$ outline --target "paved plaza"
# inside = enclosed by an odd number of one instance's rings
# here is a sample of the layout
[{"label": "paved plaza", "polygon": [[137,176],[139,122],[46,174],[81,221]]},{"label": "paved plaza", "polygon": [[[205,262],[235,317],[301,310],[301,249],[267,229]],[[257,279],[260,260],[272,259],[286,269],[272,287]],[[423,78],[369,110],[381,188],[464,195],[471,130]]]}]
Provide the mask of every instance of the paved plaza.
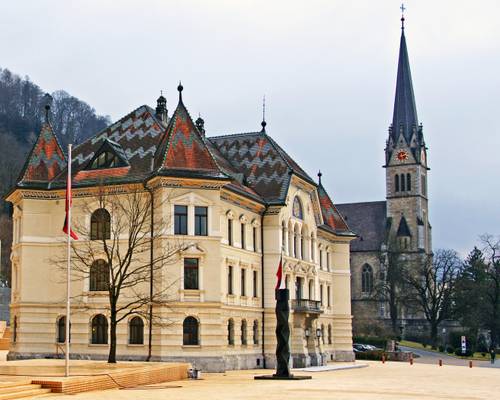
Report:
[{"label": "paved plaza", "polygon": [[500,376],[497,369],[471,368],[459,366],[439,366],[427,364],[385,363],[367,361],[368,368],[319,372],[308,372],[298,371],[299,374],[311,374],[314,379],[305,381],[254,381],[254,375],[262,374],[262,370],[246,371],[233,371],[222,374],[204,374],[202,380],[195,381],[190,380],[166,383],[146,388],[141,388],[82,393],[77,395],[53,397],[59,399],[87,400],[91,399],[108,400],[145,399],[157,400],[169,398],[179,400],[215,399],[219,400],[252,399],[281,400],[285,398],[289,400],[297,399],[320,400],[333,399],[337,400],[348,399],[378,400],[383,399],[445,399],[472,400],[497,398],[500,391]]}]

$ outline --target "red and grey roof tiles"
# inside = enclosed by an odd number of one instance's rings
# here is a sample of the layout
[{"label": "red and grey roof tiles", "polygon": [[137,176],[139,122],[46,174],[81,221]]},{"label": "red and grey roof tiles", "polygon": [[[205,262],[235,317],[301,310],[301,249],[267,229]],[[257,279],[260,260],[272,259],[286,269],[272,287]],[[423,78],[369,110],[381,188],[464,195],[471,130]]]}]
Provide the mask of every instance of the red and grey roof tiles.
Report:
[{"label": "red and grey roof tiles", "polygon": [[[100,183],[112,184],[143,181],[154,175],[160,175],[226,181],[226,188],[265,204],[284,204],[293,173],[316,186],[314,182],[305,171],[264,131],[207,138],[195,125],[181,99],[171,118],[165,123],[157,118],[154,110],[147,106],[141,106],[107,128],[73,148],[72,170],[74,187],[90,186]],[[18,187],[34,186],[42,188],[63,188],[66,180],[66,159],[49,124],[44,124],[18,183]],[[331,201],[321,184],[318,189],[324,223],[321,227],[334,232],[349,232],[347,226]],[[127,165],[100,169],[90,169],[90,163],[104,148],[115,153],[121,159],[126,158]]]}]

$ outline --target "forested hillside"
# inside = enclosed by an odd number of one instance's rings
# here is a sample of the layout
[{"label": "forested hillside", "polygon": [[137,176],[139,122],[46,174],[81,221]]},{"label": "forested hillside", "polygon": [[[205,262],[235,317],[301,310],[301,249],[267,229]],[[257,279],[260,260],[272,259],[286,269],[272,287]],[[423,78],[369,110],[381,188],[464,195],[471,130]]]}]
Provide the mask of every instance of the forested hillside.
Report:
[{"label": "forested hillside", "polygon": [[[10,258],[11,233],[10,210],[8,204],[2,199],[15,183],[16,179],[28,153],[35,140],[45,116],[44,91],[27,77],[23,78],[6,69],[0,69],[0,215],[0,236],[1,244],[0,273],[4,278],[8,278],[10,274]],[[60,90],[52,93],[52,99],[50,120],[64,150],[68,143],[78,143],[102,129],[109,124],[109,117],[97,115],[95,110],[89,105],[64,91]]]}]

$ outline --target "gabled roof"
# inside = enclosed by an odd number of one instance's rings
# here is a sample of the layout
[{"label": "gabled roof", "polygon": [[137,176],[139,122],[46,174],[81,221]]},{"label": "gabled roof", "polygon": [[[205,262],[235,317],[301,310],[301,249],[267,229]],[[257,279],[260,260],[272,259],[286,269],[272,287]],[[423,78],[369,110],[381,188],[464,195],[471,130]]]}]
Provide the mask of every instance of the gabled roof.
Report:
[{"label": "gabled roof", "polygon": [[306,173],[263,129],[262,131],[212,137],[208,138],[211,142],[236,170],[243,174],[245,180],[245,184],[259,194],[268,204],[284,203],[286,198],[291,176],[294,173],[314,185],[314,181]]},{"label": "gabled roof", "polygon": [[403,27],[401,36],[397,76],[396,88],[393,115],[392,132],[394,142],[398,138],[401,127],[403,128],[403,133],[406,139],[409,144],[413,131],[414,126],[418,131],[418,120],[411,75],[409,60]]},{"label": "gabled roof", "polygon": [[66,159],[61,147],[58,142],[56,135],[54,133],[50,124],[46,122],[42,126],[39,135],[25,163],[18,180],[20,186],[27,186],[31,184],[38,186],[46,185],[66,167]]},{"label": "gabled roof", "polygon": [[351,242],[351,251],[379,251],[386,238],[387,227],[386,208],[386,201],[377,201],[373,202],[336,204],[336,207],[350,227],[359,237]]},{"label": "gabled roof", "polygon": [[317,189],[318,194],[320,203],[322,216],[324,224],[319,227],[321,227],[337,234],[349,234],[353,235],[348,226],[346,222],[333,203],[331,199],[320,182]]},{"label": "gabled roof", "polygon": [[[145,105],[138,108],[86,141],[74,147],[72,158],[72,171],[74,176],[80,174],[75,181],[74,185],[89,185],[98,181],[103,180],[110,183],[128,181],[136,181],[144,179],[152,172],[153,165],[152,161],[160,138],[165,129],[161,123],[156,119],[153,109]],[[123,157],[127,160],[130,166],[126,168],[113,168],[98,170],[93,173],[78,173],[88,165],[88,163],[106,142]],[[66,177],[64,172],[58,176],[51,186],[60,186],[64,184]]]},{"label": "gabled roof", "polygon": [[181,99],[167,127],[166,132],[162,138],[155,156],[155,165],[159,170],[160,174],[169,175],[175,175],[186,174],[195,177],[203,177],[223,179],[229,179],[217,163],[206,144],[203,137],[196,127]]}]

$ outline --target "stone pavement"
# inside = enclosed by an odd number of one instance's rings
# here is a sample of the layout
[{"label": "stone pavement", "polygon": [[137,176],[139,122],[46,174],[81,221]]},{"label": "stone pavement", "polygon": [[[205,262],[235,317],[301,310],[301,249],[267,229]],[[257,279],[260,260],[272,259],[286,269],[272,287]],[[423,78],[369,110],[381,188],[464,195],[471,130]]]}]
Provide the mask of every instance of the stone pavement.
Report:
[{"label": "stone pavement", "polygon": [[249,399],[270,400],[330,400],[377,400],[386,399],[393,400],[440,399],[475,400],[499,398],[500,388],[499,370],[482,368],[465,368],[458,366],[442,366],[423,364],[415,364],[411,367],[408,363],[388,362],[384,364],[380,362],[362,361],[368,368],[318,372],[309,372],[313,379],[305,381],[254,381],[253,376],[262,374],[263,370],[245,371],[233,371],[222,374],[203,374],[203,379],[195,381],[191,380],[181,381],[130,390],[110,390],[99,392],[90,392],[69,396],[45,397],[49,399],[88,400],[92,399],[107,400],[128,400],[137,399],[154,400],[158,399],[193,400],[207,399],[212,400],[245,400]]}]

